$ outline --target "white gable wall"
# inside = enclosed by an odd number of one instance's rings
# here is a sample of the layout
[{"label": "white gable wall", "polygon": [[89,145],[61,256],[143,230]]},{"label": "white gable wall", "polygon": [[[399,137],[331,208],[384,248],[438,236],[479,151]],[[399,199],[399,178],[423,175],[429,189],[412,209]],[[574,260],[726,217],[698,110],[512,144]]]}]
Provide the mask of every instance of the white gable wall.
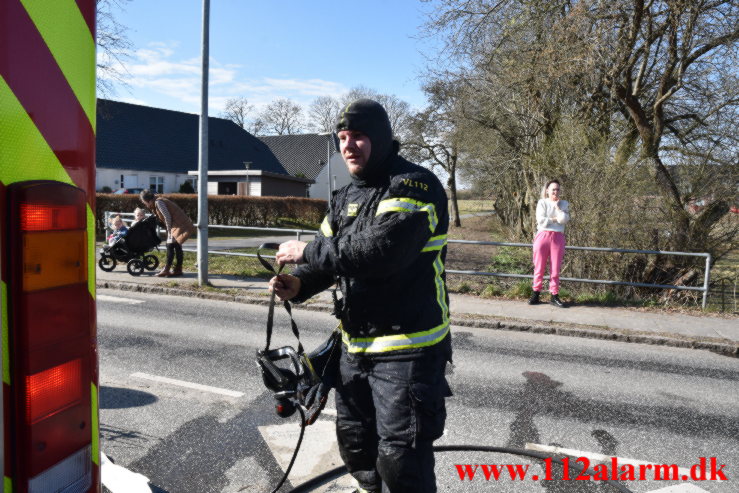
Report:
[{"label": "white gable wall", "polygon": [[[142,171],[132,169],[104,168],[99,166],[96,170],[96,190],[99,192],[105,186],[109,187],[112,191],[122,188],[149,188],[152,176],[163,178],[163,193],[177,193],[180,187],[188,178],[187,173],[174,173]],[[121,185],[121,176],[124,176],[124,183]],[[136,183],[132,183],[135,179]]]},{"label": "white gable wall", "polygon": [[[348,170],[344,161],[339,153],[334,153],[331,157],[331,174],[335,179],[332,178],[332,190],[338,189],[350,183],[351,179]],[[316,176],[314,184],[310,186],[309,191],[310,198],[322,199],[327,200],[330,198],[328,194],[328,166],[324,166],[320,173]]]}]

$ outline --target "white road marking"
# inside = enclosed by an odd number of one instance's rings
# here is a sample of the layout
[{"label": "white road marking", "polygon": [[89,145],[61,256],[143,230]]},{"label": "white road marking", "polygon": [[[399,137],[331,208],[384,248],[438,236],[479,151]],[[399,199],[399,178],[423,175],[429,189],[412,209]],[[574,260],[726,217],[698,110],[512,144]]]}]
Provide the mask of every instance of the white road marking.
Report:
[{"label": "white road marking", "polygon": [[337,416],[337,412],[336,409],[328,408],[324,408],[321,413],[321,415],[328,415],[336,417]]},{"label": "white road marking", "polygon": [[102,294],[97,294],[97,301],[103,301],[115,303],[132,304],[140,304],[146,302],[143,300],[132,299],[128,298],[115,296],[111,296]]},{"label": "white road marking", "polygon": [[121,466],[112,463],[104,453],[101,453],[101,482],[113,493],[152,493],[149,483],[149,479],[143,475],[129,470]]},{"label": "white road marking", "polygon": [[[289,481],[294,485],[299,485],[320,474],[336,467],[343,465],[338,449],[336,438],[335,423],[329,419],[319,418],[315,423],[305,428],[305,433],[301,447],[289,477]],[[295,449],[300,432],[299,419],[294,416],[281,424],[258,427],[259,431],[277,462],[283,471],[287,468]],[[349,489],[352,485],[352,479],[350,475],[345,475],[330,484],[343,488]]]},{"label": "white road marking", "polygon": [[[574,457],[584,457],[592,461],[609,463],[613,457],[597,453],[557,447],[538,444],[526,443],[524,449],[544,452],[548,453],[566,455]],[[657,464],[651,462],[628,458],[616,457],[618,464],[629,464],[634,466],[645,465],[649,465],[653,466]],[[685,475],[689,477],[691,473],[690,469],[684,468],[678,468],[678,474],[681,476]]]},{"label": "white road marking", "polygon": [[192,389],[218,394],[230,397],[234,397],[238,398],[246,395],[242,392],[194,383],[186,381],[168,378],[166,377],[136,372],[138,373],[131,374],[131,377],[149,380],[152,381],[169,384]]},{"label": "white road marking", "polygon": [[662,488],[656,490],[652,490],[645,493],[709,493],[708,491],[701,488],[693,484],[685,483],[681,484]]}]

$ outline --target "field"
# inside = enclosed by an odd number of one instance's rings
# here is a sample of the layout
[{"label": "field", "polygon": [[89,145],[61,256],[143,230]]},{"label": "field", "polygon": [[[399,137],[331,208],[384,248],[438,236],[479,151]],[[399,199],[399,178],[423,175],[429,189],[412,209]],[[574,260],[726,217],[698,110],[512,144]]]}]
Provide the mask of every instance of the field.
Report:
[{"label": "field", "polygon": [[458,200],[458,205],[460,214],[466,214],[478,212],[485,212],[493,210],[493,200]]}]

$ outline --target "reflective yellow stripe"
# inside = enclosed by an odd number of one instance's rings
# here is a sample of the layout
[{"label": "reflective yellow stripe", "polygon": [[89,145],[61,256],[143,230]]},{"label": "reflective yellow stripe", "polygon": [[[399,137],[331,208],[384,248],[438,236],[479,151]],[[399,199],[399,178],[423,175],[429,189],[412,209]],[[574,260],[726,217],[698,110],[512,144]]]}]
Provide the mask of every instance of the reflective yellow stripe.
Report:
[{"label": "reflective yellow stripe", "polygon": [[443,321],[448,324],[449,322],[449,309],[446,300],[446,287],[442,275],[444,271],[444,265],[441,258],[441,251],[439,251],[433,265],[435,273],[434,284],[435,282],[436,295],[437,303],[441,311]]},{"label": "reflective yellow stripe", "polygon": [[87,116],[93,129],[95,128],[95,72],[93,63],[95,59],[95,42],[86,22],[74,0],[20,0],[25,8],[48,47]]},{"label": "reflective yellow stripe", "polygon": [[91,418],[92,448],[92,460],[95,465],[99,465],[100,460],[99,443],[98,403],[98,390],[95,384],[91,382]]},{"label": "reflective yellow stripe", "polygon": [[333,232],[327,216],[325,216],[321,225],[320,230],[322,234],[326,237],[330,237],[333,236]]},{"label": "reflective yellow stripe", "polygon": [[96,298],[96,264],[95,260],[96,256],[95,249],[95,217],[88,202],[87,207],[87,230],[88,252],[87,250],[88,258],[88,267],[87,271],[88,283],[88,289],[94,301]]},{"label": "reflective yellow stripe", "polygon": [[9,339],[8,314],[7,297],[7,286],[5,282],[0,281],[0,310],[2,310],[2,327],[0,337],[1,337],[2,351],[2,382],[10,386],[10,362]]},{"label": "reflective yellow stripe", "polygon": [[447,234],[436,236],[429,239],[424,247],[421,251],[424,252],[437,250],[441,250],[447,243]]},{"label": "reflective yellow stripe", "polygon": [[12,493],[13,487],[11,478],[4,476],[4,488],[3,492],[6,493]]},{"label": "reflective yellow stripe", "polygon": [[0,182],[6,185],[16,182],[30,180],[54,180],[74,185],[72,180],[9,87],[4,78],[0,75],[0,112],[3,116],[3,121],[0,127]]},{"label": "reflective yellow stripe", "polygon": [[409,198],[395,198],[384,199],[379,203],[375,216],[389,212],[426,212],[428,215],[429,223],[429,227],[432,233],[434,232],[438,224],[438,220],[434,204],[432,203],[425,203]]},{"label": "reflective yellow stripe", "polygon": [[349,103],[343,111],[342,110],[340,121],[338,125],[340,125],[345,124],[345,120],[344,120],[346,112],[348,111],[351,106],[352,103]]},{"label": "reflective yellow stripe", "polygon": [[[44,138],[17,99],[2,76],[0,76],[0,112],[4,117],[4,123],[0,131],[0,180],[6,186],[12,183],[30,180],[54,180],[76,186]],[[88,257],[88,289],[95,298],[95,250],[94,235],[95,227],[94,214],[88,203],[87,210]]]},{"label": "reflective yellow stripe", "polygon": [[342,328],[342,339],[347,348],[350,353],[378,353],[429,346],[433,345],[441,341],[445,337],[449,330],[449,321],[442,324],[429,330],[413,333],[372,338],[351,338]]}]

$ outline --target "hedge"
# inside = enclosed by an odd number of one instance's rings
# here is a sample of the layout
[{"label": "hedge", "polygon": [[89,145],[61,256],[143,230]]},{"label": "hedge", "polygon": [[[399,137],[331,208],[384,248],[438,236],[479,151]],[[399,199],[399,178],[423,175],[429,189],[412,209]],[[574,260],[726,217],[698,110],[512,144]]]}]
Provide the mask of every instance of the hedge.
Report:
[{"label": "hedge", "polygon": [[[281,225],[281,220],[288,219],[302,223],[319,224],[328,210],[326,200],[292,197],[214,196],[208,196],[209,224],[261,227],[273,227]],[[97,193],[96,198],[96,229],[99,233],[105,228],[104,219],[104,211],[123,212],[133,212],[136,207],[143,207],[137,194],[111,194]],[[173,201],[195,222],[197,221],[198,195],[188,194],[165,194],[161,196]]]}]

